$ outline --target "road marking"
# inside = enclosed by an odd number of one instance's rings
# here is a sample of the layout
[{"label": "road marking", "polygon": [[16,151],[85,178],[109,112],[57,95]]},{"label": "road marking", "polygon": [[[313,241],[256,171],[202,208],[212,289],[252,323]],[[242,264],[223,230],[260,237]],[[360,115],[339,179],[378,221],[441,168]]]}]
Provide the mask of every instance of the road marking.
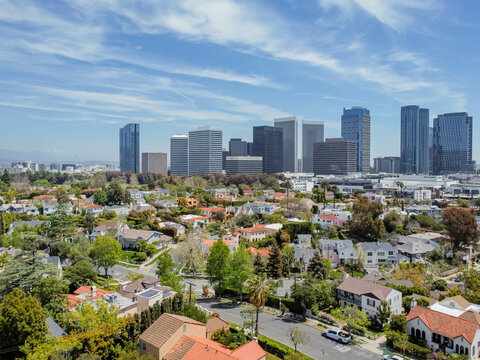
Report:
[{"label": "road marking", "polygon": [[350,351],[350,348],[346,346],[341,344],[337,344],[335,347],[338,351],[342,352],[342,353]]}]

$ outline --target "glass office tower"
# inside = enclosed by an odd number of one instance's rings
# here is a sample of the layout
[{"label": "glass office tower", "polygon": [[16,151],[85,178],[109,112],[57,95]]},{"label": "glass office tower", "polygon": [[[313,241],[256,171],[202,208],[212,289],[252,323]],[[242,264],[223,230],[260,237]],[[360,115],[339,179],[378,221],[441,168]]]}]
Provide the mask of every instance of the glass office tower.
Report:
[{"label": "glass office tower", "polygon": [[120,170],[122,172],[127,172],[140,173],[140,125],[135,123],[130,123],[121,128],[119,132],[119,142],[120,152],[119,150]]},{"label": "glass office tower", "polygon": [[283,138],[283,129],[279,127],[265,126],[255,126],[253,129],[253,155],[256,156],[262,157],[263,168],[263,172],[269,174],[283,172],[283,163],[284,165],[283,156],[283,147],[284,143]]},{"label": "glass office tower", "polygon": [[173,135],[170,140],[170,174],[180,176],[184,175],[188,175],[188,136],[181,134],[179,135]]},{"label": "glass office tower", "polygon": [[218,130],[214,130],[210,127],[199,127],[198,130],[189,132],[189,170],[188,168],[189,175],[197,175],[217,173],[222,173],[222,131]]},{"label": "glass office tower", "polygon": [[283,129],[283,171],[293,172],[297,172],[297,168],[298,139],[298,126],[296,117],[287,117],[285,118],[280,118],[274,119],[274,127],[281,128]]},{"label": "glass office tower", "polygon": [[415,105],[401,107],[401,172],[405,174],[429,174],[429,109],[423,109]]},{"label": "glass office tower", "polygon": [[313,144],[319,142],[324,142],[324,122],[303,120],[302,123],[302,171],[308,173],[313,173]]},{"label": "glass office tower", "polygon": [[353,107],[350,109],[343,109],[343,114],[341,120],[341,135],[344,140],[357,142],[357,172],[368,173],[370,172],[370,112],[368,109],[361,107]]}]

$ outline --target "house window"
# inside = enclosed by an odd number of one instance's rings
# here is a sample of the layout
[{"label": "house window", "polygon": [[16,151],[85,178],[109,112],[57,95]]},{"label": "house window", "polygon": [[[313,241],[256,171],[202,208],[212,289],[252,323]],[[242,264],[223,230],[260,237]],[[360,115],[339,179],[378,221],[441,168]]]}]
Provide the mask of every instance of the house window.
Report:
[{"label": "house window", "polygon": [[385,252],[378,252],[377,255],[380,256],[385,256]]},{"label": "house window", "polygon": [[367,263],[372,263],[372,260],[367,260]]},{"label": "house window", "polygon": [[411,330],[411,336],[414,337],[415,335],[415,328],[412,327]]},{"label": "house window", "polygon": [[425,340],[425,331],[422,331],[422,339]]},{"label": "house window", "polygon": [[367,256],[373,256],[373,253],[371,252],[367,252]]},{"label": "house window", "polygon": [[183,324],[183,332],[186,332],[186,324]]},{"label": "house window", "polygon": [[389,255],[393,255],[393,251],[389,251],[388,254]]}]

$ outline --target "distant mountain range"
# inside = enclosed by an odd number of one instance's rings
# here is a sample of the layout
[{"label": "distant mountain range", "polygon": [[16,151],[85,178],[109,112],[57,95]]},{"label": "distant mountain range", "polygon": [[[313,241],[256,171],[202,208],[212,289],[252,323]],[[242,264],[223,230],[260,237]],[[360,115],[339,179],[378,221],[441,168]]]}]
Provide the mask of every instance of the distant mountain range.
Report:
[{"label": "distant mountain range", "polygon": [[4,163],[8,162],[23,161],[30,160],[35,162],[44,163],[48,164],[56,162],[67,163],[81,163],[86,165],[103,164],[114,165],[118,165],[118,162],[114,161],[104,160],[90,160],[78,159],[74,154],[70,153],[52,153],[37,151],[15,151],[4,149],[0,149],[0,162]]}]

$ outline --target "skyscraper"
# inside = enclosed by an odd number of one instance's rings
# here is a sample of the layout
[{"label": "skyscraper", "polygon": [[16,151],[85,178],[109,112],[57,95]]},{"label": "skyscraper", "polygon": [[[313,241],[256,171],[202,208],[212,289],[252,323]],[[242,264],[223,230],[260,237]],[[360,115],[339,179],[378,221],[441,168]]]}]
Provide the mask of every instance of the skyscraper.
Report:
[{"label": "skyscraper", "polygon": [[130,123],[121,128],[119,132],[120,158],[120,172],[127,172],[140,173],[140,124]]},{"label": "skyscraper", "polygon": [[225,170],[227,175],[244,174],[261,174],[263,170],[263,165],[261,157],[247,156],[226,156],[226,166]]},{"label": "skyscraper", "polygon": [[268,174],[279,173],[283,171],[283,129],[279,127],[265,126],[255,126],[253,129],[253,156],[262,156],[263,168],[263,172]]},{"label": "skyscraper", "polygon": [[324,142],[324,122],[303,120],[302,123],[302,171],[308,173],[313,172],[313,144],[319,142]]},{"label": "skyscraper", "polygon": [[350,109],[343,109],[343,114],[341,118],[341,135],[345,140],[357,142],[357,172],[368,173],[370,172],[370,112],[368,109],[361,107],[353,107]]},{"label": "skyscraper", "polygon": [[465,112],[459,113],[449,113],[437,116],[433,121],[433,173],[438,174],[465,173],[473,172],[475,167],[472,158],[472,117]]},{"label": "skyscraper", "polygon": [[388,157],[382,157],[374,158],[374,173],[382,173],[380,172],[389,173],[400,173],[400,157],[395,157],[392,156]]},{"label": "skyscraper", "polygon": [[357,149],[358,143],[355,141],[348,141],[341,138],[330,138],[325,140],[325,142],[318,142],[313,144],[313,171],[315,175],[319,174],[324,175],[347,175],[351,173],[357,172]]},{"label": "skyscraper", "polygon": [[214,130],[210,127],[199,127],[198,130],[189,132],[189,150],[188,171],[189,175],[197,175],[217,173],[222,173],[222,131]]},{"label": "skyscraper", "polygon": [[168,176],[167,159],[167,153],[155,153],[150,152],[146,153],[142,153],[142,173],[149,173],[160,174],[164,176]]},{"label": "skyscraper", "polygon": [[423,109],[416,105],[410,105],[401,108],[401,168],[401,172],[405,174],[425,174],[429,172],[429,165],[428,161],[429,155],[429,109]]},{"label": "skyscraper", "polygon": [[281,128],[283,129],[283,171],[296,172],[297,170],[298,132],[298,128],[297,121],[296,117],[287,117],[285,118],[280,118],[274,119],[274,127]]},{"label": "skyscraper", "polygon": [[170,174],[180,176],[184,175],[188,175],[188,135],[172,135],[170,142]]},{"label": "skyscraper", "polygon": [[241,138],[231,138],[229,142],[229,156],[247,156],[247,142],[242,140]]}]

